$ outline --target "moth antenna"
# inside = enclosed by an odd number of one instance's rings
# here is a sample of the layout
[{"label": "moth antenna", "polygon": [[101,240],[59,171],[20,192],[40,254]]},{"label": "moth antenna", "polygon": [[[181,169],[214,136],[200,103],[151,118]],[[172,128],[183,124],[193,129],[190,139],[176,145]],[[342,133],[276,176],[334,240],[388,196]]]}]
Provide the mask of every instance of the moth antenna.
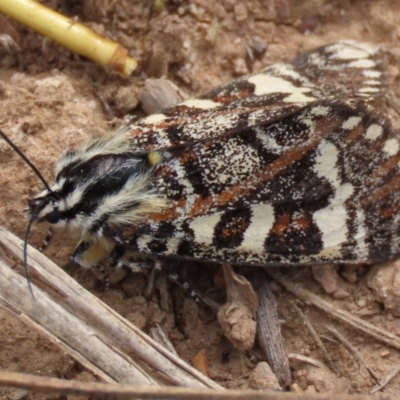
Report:
[{"label": "moth antenna", "polygon": [[27,157],[8,137],[0,128],[0,135],[9,145],[25,162],[34,172],[42,182],[47,190],[52,193],[52,191],[50,187],[42,175],[37,168]]},{"label": "moth antenna", "polygon": [[32,226],[35,220],[36,220],[37,214],[36,212],[33,212],[30,219],[29,219],[27,227],[25,233],[23,251],[23,262],[27,280],[28,284],[29,290],[33,298],[35,298],[32,287],[31,283],[29,270],[27,260],[28,240],[31,229]]},{"label": "moth antenna", "polygon": [[[42,182],[47,190],[51,193],[52,191],[49,185],[35,165],[30,161],[27,157],[8,137],[0,128],[0,135],[8,144],[25,162],[34,172]],[[35,221],[37,216],[37,212],[33,212],[27,226],[24,239],[23,254],[23,262],[28,284],[29,290],[34,299],[33,289],[31,283],[28,265],[27,260],[28,238],[34,221]],[[45,241],[48,237],[47,235]]]}]

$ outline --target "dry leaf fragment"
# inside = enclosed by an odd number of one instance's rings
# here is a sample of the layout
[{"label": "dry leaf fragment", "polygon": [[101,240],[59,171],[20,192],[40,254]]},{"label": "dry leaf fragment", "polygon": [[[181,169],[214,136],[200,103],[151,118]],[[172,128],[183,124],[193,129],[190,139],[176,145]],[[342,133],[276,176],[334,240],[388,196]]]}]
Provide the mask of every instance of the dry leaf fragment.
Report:
[{"label": "dry leaf fragment", "polygon": [[223,268],[227,289],[227,303],[220,308],[217,315],[225,335],[237,349],[244,351],[253,347],[256,333],[256,319],[255,317],[258,305],[258,301],[257,296],[253,289],[251,284],[242,276],[235,273],[230,265],[226,264]]},{"label": "dry leaf fragment", "polygon": [[208,377],[210,377],[210,365],[205,349],[203,349],[195,355],[192,359],[192,363],[194,367]]}]

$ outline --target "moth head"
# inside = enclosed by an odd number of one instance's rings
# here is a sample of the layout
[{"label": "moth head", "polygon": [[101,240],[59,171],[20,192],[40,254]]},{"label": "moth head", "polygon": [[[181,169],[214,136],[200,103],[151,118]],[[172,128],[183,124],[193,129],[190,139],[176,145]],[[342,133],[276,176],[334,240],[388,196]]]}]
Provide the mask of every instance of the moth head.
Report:
[{"label": "moth head", "polygon": [[107,226],[124,225],[133,225],[146,218],[151,214],[160,212],[167,206],[166,201],[150,189],[149,177],[153,168],[163,160],[164,154],[157,151],[133,151],[124,132],[89,142],[79,150],[73,150],[65,153],[55,167],[55,180],[50,186],[39,171],[15,144],[0,130],[0,135],[32,169],[46,188],[27,202],[30,216],[25,234],[24,249],[24,263],[27,271],[27,246],[29,234],[33,223],[46,221],[53,226],[60,227],[68,226],[72,230],[80,233],[81,239],[92,243],[105,240],[103,229]]},{"label": "moth head", "polygon": [[54,182],[50,185],[45,184],[45,189],[28,202],[31,218],[39,222],[45,221],[58,228],[68,227],[71,231],[76,231],[87,240],[89,236],[94,240],[102,236],[102,228],[105,223],[134,223],[147,212],[157,208],[157,203],[154,199],[154,194],[148,191],[148,177],[150,172],[164,157],[156,151],[145,152],[135,151],[129,141],[130,130],[124,126],[108,134],[91,140],[78,149],[65,152],[55,166],[54,174],[55,178]]},{"label": "moth head", "polygon": [[28,201],[29,215],[36,221],[41,222],[46,221],[52,225],[56,225],[61,222],[62,215],[60,209],[60,196],[55,192],[46,190]]},{"label": "moth head", "polygon": [[130,152],[111,153],[91,152],[84,149],[83,150],[67,152],[56,165],[55,172],[56,176],[54,183],[34,197],[28,203],[31,218],[39,222],[45,221],[58,228],[68,227],[72,230],[80,231],[85,235],[91,234],[100,236],[103,224],[115,215],[119,215],[129,212],[133,213],[145,201],[143,197],[146,190],[144,181],[151,167],[146,154],[142,154]]}]

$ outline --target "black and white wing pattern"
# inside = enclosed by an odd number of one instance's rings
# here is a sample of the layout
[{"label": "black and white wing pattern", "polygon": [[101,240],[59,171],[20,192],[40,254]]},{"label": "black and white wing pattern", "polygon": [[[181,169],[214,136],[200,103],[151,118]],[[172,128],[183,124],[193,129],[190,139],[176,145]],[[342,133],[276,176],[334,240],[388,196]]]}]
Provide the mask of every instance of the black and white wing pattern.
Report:
[{"label": "black and white wing pattern", "polygon": [[[381,50],[373,46],[348,41],[333,44],[314,50],[287,63],[273,64],[259,73],[243,77],[221,86],[196,99],[188,100],[129,126],[117,134],[97,140],[79,150],[68,152],[56,166],[56,182],[29,203],[38,219],[80,230],[82,239],[74,258],[83,265],[94,265],[100,258],[96,249],[103,243],[103,253],[108,253],[115,243],[119,251],[129,250],[158,256],[190,258],[247,265],[303,265],[329,262],[368,263],[396,258],[400,252],[400,210],[399,137],[388,119],[374,111],[371,101],[384,94],[386,82]],[[80,261],[92,246],[94,257]]]},{"label": "black and white wing pattern", "polygon": [[400,250],[399,208],[400,204],[399,145],[398,136],[388,120],[376,114],[367,104],[369,100],[386,92],[381,52],[373,46],[352,42],[340,42],[320,48],[297,58],[290,63],[275,64],[256,74],[244,77],[215,89],[198,99],[190,100],[147,118],[131,128],[134,144],[145,149],[157,149],[163,159],[150,175],[151,189],[167,200],[169,205],[163,213],[155,214],[136,226],[112,228],[110,233],[121,246],[143,253],[255,265],[285,265],[333,262],[376,262],[396,257]]},{"label": "black and white wing pattern", "polygon": [[386,90],[386,78],[384,74],[382,52],[377,47],[350,41],[345,41],[322,47],[298,57],[289,63],[279,63],[266,68],[260,73],[242,77],[212,90],[197,99],[192,99],[172,107],[159,114],[152,115],[132,126],[133,145],[148,149],[174,146],[238,132],[249,127],[259,126],[285,117],[302,107],[320,100],[344,101],[357,100],[368,100],[384,94]]}]

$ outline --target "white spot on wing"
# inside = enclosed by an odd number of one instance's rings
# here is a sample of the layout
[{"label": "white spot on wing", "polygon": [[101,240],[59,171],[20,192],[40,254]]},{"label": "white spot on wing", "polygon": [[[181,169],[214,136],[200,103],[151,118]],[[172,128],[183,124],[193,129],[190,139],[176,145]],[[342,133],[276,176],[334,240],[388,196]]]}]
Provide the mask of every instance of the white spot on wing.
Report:
[{"label": "white spot on wing", "polygon": [[350,198],[354,191],[354,187],[349,183],[341,185],[337,163],[339,154],[337,148],[331,143],[323,140],[318,147],[319,152],[315,162],[314,170],[320,177],[328,180],[331,184],[335,191],[335,195],[331,200],[329,206],[315,212],[313,217],[322,234],[323,248],[325,249],[320,253],[323,254],[327,251],[330,255],[336,251],[340,251],[340,245],[346,241],[348,232],[347,221],[348,216],[344,204],[346,200]]},{"label": "white spot on wing", "polygon": [[366,80],[364,83],[364,85],[380,85],[381,83],[381,82],[377,80],[369,79],[370,80]]},{"label": "white spot on wing", "polygon": [[195,237],[196,242],[207,245],[212,245],[215,227],[221,219],[222,214],[214,214],[212,215],[208,215],[195,218],[190,222],[189,227],[193,230]]},{"label": "white spot on wing", "polygon": [[249,126],[253,126],[258,124],[262,121],[265,121],[269,114],[263,109],[261,109],[250,113],[248,116],[248,124]]},{"label": "white spot on wing", "polygon": [[192,108],[205,109],[210,109],[218,107],[222,106],[221,105],[221,104],[210,100],[204,99],[190,99],[186,101],[179,104],[181,105]]},{"label": "white spot on wing", "polygon": [[275,93],[286,93],[291,94],[283,100],[286,102],[310,102],[315,100],[315,98],[310,96],[305,95],[306,92],[310,92],[311,88],[300,87],[296,87],[290,82],[282,78],[278,77],[270,76],[266,74],[259,74],[249,77],[248,80],[249,82],[255,85],[255,90],[254,94],[258,96],[270,94]]},{"label": "white spot on wing", "polygon": [[352,40],[344,40],[329,46],[329,49],[333,49],[335,51],[337,49],[346,47],[350,49],[359,51],[362,50],[366,52],[370,55],[374,55],[378,50],[379,52],[379,46],[373,46],[370,44],[366,43],[362,43]]},{"label": "white spot on wing", "polygon": [[161,122],[167,118],[167,116],[163,114],[154,114],[144,118],[141,122],[141,123],[150,124],[156,124]]},{"label": "white spot on wing", "polygon": [[319,54],[317,53],[313,53],[309,55],[308,60],[311,65],[314,65],[320,68],[324,67],[326,63],[326,60]]},{"label": "white spot on wing", "polygon": [[138,250],[142,252],[148,252],[148,250],[149,250],[147,246],[153,239],[154,238],[150,235],[141,235],[137,240],[137,242]]},{"label": "white spot on wing", "polygon": [[351,117],[345,121],[342,125],[342,128],[348,130],[354,129],[361,121],[362,118],[360,117]]},{"label": "white spot on wing", "polygon": [[377,78],[381,77],[382,73],[380,71],[374,70],[366,70],[362,71],[362,73],[363,75],[369,78]]},{"label": "white spot on wing", "polygon": [[312,115],[319,116],[324,116],[328,115],[331,109],[329,107],[323,106],[314,106],[316,107],[312,107],[312,108],[310,111]]},{"label": "white spot on wing", "polygon": [[165,253],[166,254],[176,254],[178,249],[179,244],[181,243],[181,239],[179,238],[170,238],[167,242],[167,249]]},{"label": "white spot on wing", "polygon": [[256,137],[262,142],[264,148],[269,151],[279,154],[281,154],[285,148],[277,143],[275,139],[269,135],[266,135],[264,130],[263,129],[258,127],[259,128],[255,128],[256,133]]},{"label": "white spot on wing", "polygon": [[369,59],[358,59],[358,60],[350,62],[347,66],[351,68],[359,68],[363,69],[372,68],[376,66],[376,64],[373,60]]},{"label": "white spot on wing", "polygon": [[185,124],[183,127],[183,134],[193,139],[203,139],[210,136],[215,137],[220,134],[224,134],[228,130],[236,126],[239,118],[237,114],[229,115],[224,114],[218,115],[218,112],[217,115],[213,115],[213,117],[191,123]]},{"label": "white spot on wing", "polygon": [[314,219],[322,234],[323,249],[321,253],[322,255],[326,252],[333,253],[336,248],[338,252],[342,243],[346,242],[348,230],[347,225],[347,212],[343,204],[325,208],[314,213]]},{"label": "white spot on wing", "polygon": [[379,46],[375,46],[368,43],[362,43],[354,41],[342,41],[345,43],[352,43],[357,47],[362,49],[372,55],[376,54],[379,50],[380,48]]},{"label": "white spot on wing", "polygon": [[292,66],[284,63],[279,63],[271,66],[266,69],[266,73],[268,70],[274,72],[282,76],[286,76],[299,80],[304,80],[304,79],[299,73],[294,70]]},{"label": "white spot on wing", "polygon": [[384,145],[383,150],[385,152],[390,156],[392,156],[398,153],[399,149],[399,142],[397,141],[398,140],[393,138],[388,140],[387,140]]},{"label": "white spot on wing", "polygon": [[376,139],[382,134],[383,130],[382,126],[381,126],[377,124],[373,124],[369,126],[366,132],[366,136],[365,137],[370,140],[374,140]]},{"label": "white spot on wing", "polygon": [[338,44],[329,48],[329,50],[334,47],[334,52],[331,57],[331,58],[335,59],[346,60],[351,60],[368,58],[369,56],[368,52],[364,50],[348,46],[346,44],[342,43],[338,43]]},{"label": "white spot on wing", "polygon": [[379,91],[380,90],[379,88],[371,87],[364,87],[359,89],[359,93],[374,93]]},{"label": "white spot on wing", "polygon": [[241,244],[237,249],[238,250],[247,251],[255,253],[261,253],[265,252],[264,242],[270,231],[273,226],[274,220],[274,212],[273,207],[269,204],[259,204],[251,206],[251,210],[252,214],[249,227],[247,229],[244,234],[244,239]]}]

